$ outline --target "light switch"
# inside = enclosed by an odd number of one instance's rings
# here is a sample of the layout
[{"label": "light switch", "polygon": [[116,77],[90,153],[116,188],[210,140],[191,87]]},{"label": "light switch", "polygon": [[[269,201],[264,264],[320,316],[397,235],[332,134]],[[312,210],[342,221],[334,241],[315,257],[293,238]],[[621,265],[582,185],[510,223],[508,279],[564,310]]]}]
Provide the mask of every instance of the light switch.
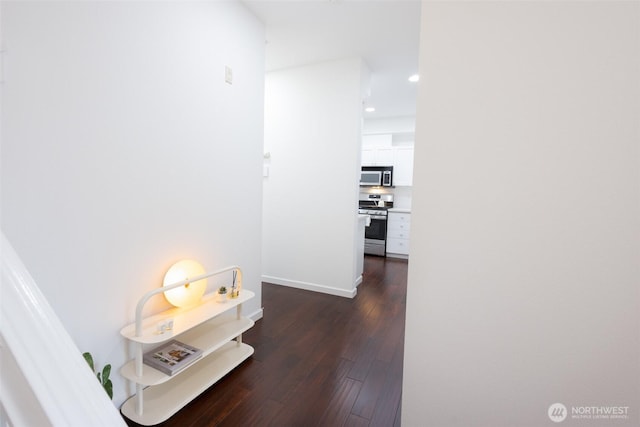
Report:
[{"label": "light switch", "polygon": [[229,66],[225,66],[225,79],[226,83],[231,84],[232,84],[233,80],[232,70]]}]

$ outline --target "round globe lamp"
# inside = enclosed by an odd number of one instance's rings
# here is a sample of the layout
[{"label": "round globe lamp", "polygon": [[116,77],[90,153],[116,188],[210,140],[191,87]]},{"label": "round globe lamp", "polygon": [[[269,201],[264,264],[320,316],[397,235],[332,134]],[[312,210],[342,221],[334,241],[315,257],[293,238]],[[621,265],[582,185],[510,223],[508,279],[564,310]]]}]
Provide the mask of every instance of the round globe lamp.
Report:
[{"label": "round globe lamp", "polygon": [[[188,307],[197,304],[202,298],[206,290],[207,283],[207,279],[202,279],[195,282],[190,282],[182,286],[164,292],[165,298],[173,305],[177,307]],[[192,260],[181,260],[170,267],[164,277],[163,286],[169,286],[185,280],[206,274],[203,266],[196,261]]]}]

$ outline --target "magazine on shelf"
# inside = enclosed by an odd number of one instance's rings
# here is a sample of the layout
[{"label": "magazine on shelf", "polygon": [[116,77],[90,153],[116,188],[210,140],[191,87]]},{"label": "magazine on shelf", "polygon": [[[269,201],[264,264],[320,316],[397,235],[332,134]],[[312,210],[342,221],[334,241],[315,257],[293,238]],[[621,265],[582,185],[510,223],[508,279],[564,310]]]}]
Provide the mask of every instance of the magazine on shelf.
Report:
[{"label": "magazine on shelf", "polygon": [[164,345],[144,354],[143,359],[145,364],[158,370],[168,375],[173,375],[190,365],[202,356],[202,350],[188,345],[176,340],[172,340]]}]

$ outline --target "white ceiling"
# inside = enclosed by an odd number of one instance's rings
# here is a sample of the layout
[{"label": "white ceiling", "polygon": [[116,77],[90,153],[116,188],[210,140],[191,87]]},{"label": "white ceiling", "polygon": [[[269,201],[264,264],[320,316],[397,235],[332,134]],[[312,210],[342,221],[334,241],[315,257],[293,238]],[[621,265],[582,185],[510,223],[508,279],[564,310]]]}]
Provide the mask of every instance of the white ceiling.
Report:
[{"label": "white ceiling", "polygon": [[265,23],[267,39],[267,72],[282,68],[351,57],[361,57],[372,72],[371,96],[365,103],[376,108],[374,113],[363,113],[365,118],[380,118],[415,115],[417,84],[408,82],[408,77],[418,72],[418,58],[420,15],[420,0],[296,0],[282,1],[260,0],[243,0],[245,4]]}]

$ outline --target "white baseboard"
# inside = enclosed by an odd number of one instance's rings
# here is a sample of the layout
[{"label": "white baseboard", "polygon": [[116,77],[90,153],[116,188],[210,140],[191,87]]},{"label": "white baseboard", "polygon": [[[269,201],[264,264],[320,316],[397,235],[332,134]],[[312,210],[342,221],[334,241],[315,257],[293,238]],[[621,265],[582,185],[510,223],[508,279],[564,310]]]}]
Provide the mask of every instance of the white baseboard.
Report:
[{"label": "white baseboard", "polygon": [[278,285],[328,294],[348,298],[354,298],[357,293],[356,287],[358,283],[356,279],[357,283],[351,291],[346,290],[323,285],[305,282],[286,279],[263,275],[262,277],[262,281]]},{"label": "white baseboard", "polygon": [[360,284],[361,284],[363,280],[363,276],[361,274],[356,280],[354,283],[354,288],[355,288]]},{"label": "white baseboard", "polygon": [[409,259],[409,255],[390,253],[386,253],[386,257],[391,258],[403,259],[407,260]]},{"label": "white baseboard", "polygon": [[248,317],[254,321],[254,322],[262,318],[263,316],[263,308],[261,308],[248,315]]}]

